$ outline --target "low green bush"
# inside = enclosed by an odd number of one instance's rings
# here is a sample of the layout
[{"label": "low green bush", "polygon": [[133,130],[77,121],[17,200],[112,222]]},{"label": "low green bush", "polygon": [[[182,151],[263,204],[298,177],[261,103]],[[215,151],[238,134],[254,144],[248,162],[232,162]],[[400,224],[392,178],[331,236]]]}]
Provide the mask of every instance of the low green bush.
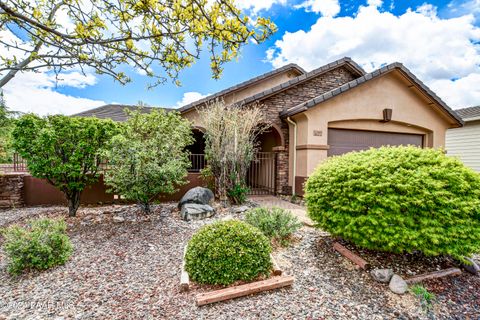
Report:
[{"label": "low green bush", "polygon": [[297,218],[290,211],[280,208],[267,208],[261,207],[259,208],[255,208],[248,211],[245,216],[245,221],[261,230],[263,234],[272,240],[277,241],[281,244],[285,245],[289,236],[299,229],[302,225]]},{"label": "low green bush", "polygon": [[458,159],[446,156],[442,150],[424,149],[413,147],[384,147],[360,152],[354,152],[328,159],[317,168],[306,183],[306,201],[309,215],[319,226],[336,236],[340,236],[364,248],[399,253],[419,251],[426,255],[447,255],[460,259],[480,251],[480,175],[462,164]]},{"label": "low green bush", "polygon": [[5,238],[3,248],[9,260],[8,271],[12,274],[18,274],[25,270],[33,269],[40,270],[44,270],[54,266],[64,264],[69,258],[74,249],[66,232],[66,225],[63,220],[43,219],[30,221],[29,226],[25,228],[15,225],[9,227],[3,230],[3,234]]},{"label": "low green bush", "polygon": [[202,228],[198,232],[194,234],[188,244],[185,259],[185,267],[191,279],[196,282],[206,284],[218,284],[227,285],[239,280],[247,281],[252,280],[261,275],[268,275],[272,267],[270,255],[271,249],[269,240],[256,228],[246,223],[236,220],[227,220],[213,223]]},{"label": "low green bush", "polygon": [[249,188],[243,185],[239,184],[235,184],[231,190],[230,188],[227,192],[228,196],[232,203],[237,204],[241,204],[245,203],[247,199],[247,195],[249,191]]}]

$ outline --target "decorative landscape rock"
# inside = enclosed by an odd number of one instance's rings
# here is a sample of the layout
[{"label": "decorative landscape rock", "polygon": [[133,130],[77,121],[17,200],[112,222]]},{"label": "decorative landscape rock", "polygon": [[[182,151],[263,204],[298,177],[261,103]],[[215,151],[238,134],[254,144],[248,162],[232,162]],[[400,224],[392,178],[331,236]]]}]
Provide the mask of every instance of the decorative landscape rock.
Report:
[{"label": "decorative landscape rock", "polygon": [[403,278],[398,275],[394,274],[391,279],[389,285],[390,290],[395,293],[398,294],[402,294],[406,293],[408,289],[408,285]]},{"label": "decorative landscape rock", "polygon": [[237,207],[236,207],[231,210],[235,213],[242,213],[247,211],[251,208],[249,206],[245,205]]},{"label": "decorative landscape rock", "polygon": [[371,270],[371,272],[372,277],[377,281],[383,283],[389,283],[389,282],[394,274],[392,269],[375,269]]},{"label": "decorative landscape rock", "polygon": [[184,204],[191,203],[196,204],[209,205],[214,198],[214,194],[213,193],[210,189],[201,187],[196,187],[187,191],[181,199],[178,205],[179,210]]},{"label": "decorative landscape rock", "polygon": [[467,260],[472,264],[462,264],[462,267],[468,272],[472,274],[477,275],[480,273],[480,267],[478,263],[473,259],[469,258],[464,258]]},{"label": "decorative landscape rock", "polygon": [[187,203],[182,206],[180,214],[181,214],[181,218],[186,221],[203,219],[211,217],[215,214],[215,210],[210,205],[202,204],[191,203]]},{"label": "decorative landscape rock", "polygon": [[126,220],[122,217],[120,216],[114,216],[113,218],[113,222],[118,223],[122,223]]}]

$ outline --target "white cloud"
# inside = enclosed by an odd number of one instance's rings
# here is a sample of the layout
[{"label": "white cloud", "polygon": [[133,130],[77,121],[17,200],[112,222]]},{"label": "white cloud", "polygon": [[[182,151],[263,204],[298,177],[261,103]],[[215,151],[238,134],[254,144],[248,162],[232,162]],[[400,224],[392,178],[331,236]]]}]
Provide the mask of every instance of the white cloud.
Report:
[{"label": "white cloud", "polygon": [[480,28],[474,25],[475,19],[472,14],[450,19],[439,19],[433,6],[423,5],[415,10],[409,10],[402,15],[396,16],[389,12],[381,12],[378,8],[379,0],[369,0],[369,6],[360,7],[355,17],[340,17],[334,18],[320,17],[310,30],[284,34],[266,54],[268,60],[276,67],[292,62],[298,64],[307,69],[312,69],[342,57],[349,56],[359,63],[368,71],[381,67],[386,63],[397,61],[402,62],[424,82],[436,90],[437,94],[453,107],[460,107],[480,104],[479,96],[480,92]]},{"label": "white cloud", "polygon": [[382,6],[383,2],[382,0],[368,0],[367,3],[369,6],[380,7]]},{"label": "white cloud", "polygon": [[[94,100],[63,94],[55,91],[55,76],[44,73],[18,73],[16,77],[9,82],[2,88],[4,93],[7,104],[10,110],[25,112],[32,112],[40,115],[55,114],[65,114],[69,115],[106,104],[104,101]],[[65,80],[64,84],[82,89],[84,86],[93,84],[91,76],[84,76],[76,72],[62,75]],[[62,80],[57,85],[62,85]]]},{"label": "white cloud", "polygon": [[[36,72],[20,72],[2,88],[9,109],[16,111],[36,113],[40,115],[53,114],[72,114],[105,104],[105,102],[63,94],[54,90],[58,87],[62,87],[85,88],[96,84],[97,80],[94,74],[87,72],[84,74],[77,69],[73,68],[69,70],[61,73],[57,76],[51,72],[46,71]],[[20,47],[29,48],[31,44],[23,41],[7,30],[2,30],[0,33],[0,38],[9,43],[18,43]],[[20,61],[25,53],[17,49],[12,49],[8,50],[5,46],[0,46],[0,56],[11,58],[16,55]],[[68,17],[62,17],[62,24],[67,25]],[[6,73],[0,73],[0,78]]]},{"label": "white cloud", "polygon": [[235,2],[235,3],[238,8],[242,10],[252,10],[253,13],[256,13],[261,10],[267,10],[271,8],[273,4],[278,4],[285,5],[287,2],[287,0],[239,0]]},{"label": "white cloud", "polygon": [[454,81],[446,79],[435,80],[430,83],[430,88],[439,95],[454,108],[459,108],[477,105],[480,105],[480,73],[473,73]]},{"label": "white cloud", "polygon": [[319,13],[325,17],[335,17],[340,11],[340,6],[338,0],[308,0],[294,7],[296,8],[305,8],[307,12],[312,12]]},{"label": "white cloud", "polygon": [[206,97],[211,94],[207,94],[205,95],[198,92],[185,92],[183,95],[182,99],[176,103],[176,105],[172,108],[179,108],[188,104],[199,100]]}]

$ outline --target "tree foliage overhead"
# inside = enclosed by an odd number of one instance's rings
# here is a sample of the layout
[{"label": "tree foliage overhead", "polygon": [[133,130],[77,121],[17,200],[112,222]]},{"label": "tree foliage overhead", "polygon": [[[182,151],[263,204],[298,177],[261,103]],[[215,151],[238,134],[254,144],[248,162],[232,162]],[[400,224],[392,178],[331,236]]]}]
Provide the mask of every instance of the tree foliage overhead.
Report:
[{"label": "tree foliage overhead", "polygon": [[442,150],[424,149],[413,147],[383,147],[361,152],[355,152],[332,158],[321,164],[308,179],[306,185],[306,198],[309,215],[321,228],[365,248],[398,253],[422,252],[426,255],[447,255],[460,259],[480,251],[480,175],[462,164],[460,160],[446,156]]},{"label": "tree foliage overhead", "polygon": [[80,204],[80,196],[84,188],[98,180],[99,169],[102,162],[101,153],[108,142],[117,130],[116,124],[110,120],[102,120],[95,118],[70,117],[61,115],[50,116],[42,118],[32,114],[27,114],[17,120],[13,133],[13,145],[15,149],[27,162],[28,171],[35,177],[45,179],[51,184],[64,193],[68,201],[70,215],[74,216]]},{"label": "tree foliage overhead", "polygon": [[121,133],[112,138],[110,145],[105,154],[108,160],[109,168],[105,175],[105,182],[111,187],[113,191],[127,199],[137,201],[147,214],[150,210],[150,203],[161,193],[171,194],[175,192],[178,186],[184,184],[190,164],[186,147],[193,142],[190,122],[182,118],[178,112],[167,112],[161,109],[145,114],[138,111],[134,112],[128,112],[130,117],[121,127]]},{"label": "tree foliage overhead", "polygon": [[[8,29],[27,36],[30,41],[21,43],[15,39],[0,38],[0,44],[11,50],[16,55],[0,57],[0,74],[5,73],[0,82],[0,87],[7,83],[19,70],[32,71],[51,69],[57,72],[73,67],[90,67],[100,74],[106,74],[123,84],[129,82],[130,78],[120,70],[119,65],[127,64],[155,79],[153,86],[169,78],[177,80],[179,71],[191,65],[200,55],[202,48],[208,49],[213,75],[217,79],[221,74],[223,64],[238,56],[240,48],[251,40],[261,42],[276,31],[276,27],[269,19],[258,17],[253,22],[237,8],[234,0],[168,0],[164,1],[142,0],[92,0],[88,1],[76,0],[54,0],[50,1],[38,0],[0,0],[0,31]],[[154,70],[158,65],[164,70],[165,74],[157,74]]]}]

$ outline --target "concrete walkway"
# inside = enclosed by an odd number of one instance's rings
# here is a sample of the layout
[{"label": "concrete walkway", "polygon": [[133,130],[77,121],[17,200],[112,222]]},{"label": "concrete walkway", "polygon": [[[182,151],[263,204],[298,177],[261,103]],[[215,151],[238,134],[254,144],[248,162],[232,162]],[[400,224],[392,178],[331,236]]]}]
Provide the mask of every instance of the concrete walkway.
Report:
[{"label": "concrete walkway", "polygon": [[249,196],[249,199],[257,203],[261,206],[268,207],[268,208],[277,207],[289,210],[305,225],[310,227],[314,225],[313,221],[308,217],[305,207],[289,202],[274,196],[268,195],[264,195],[260,196]]}]

